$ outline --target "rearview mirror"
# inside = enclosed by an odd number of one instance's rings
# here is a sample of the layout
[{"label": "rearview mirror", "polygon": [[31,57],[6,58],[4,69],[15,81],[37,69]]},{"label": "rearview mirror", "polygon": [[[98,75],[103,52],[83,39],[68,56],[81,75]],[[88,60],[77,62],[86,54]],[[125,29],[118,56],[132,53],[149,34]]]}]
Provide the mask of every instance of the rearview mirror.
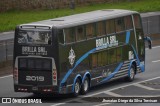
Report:
[{"label": "rearview mirror", "polygon": [[148,45],[149,49],[152,49],[152,43],[151,38],[147,36],[148,37],[143,38],[146,39],[144,40],[148,42]]}]

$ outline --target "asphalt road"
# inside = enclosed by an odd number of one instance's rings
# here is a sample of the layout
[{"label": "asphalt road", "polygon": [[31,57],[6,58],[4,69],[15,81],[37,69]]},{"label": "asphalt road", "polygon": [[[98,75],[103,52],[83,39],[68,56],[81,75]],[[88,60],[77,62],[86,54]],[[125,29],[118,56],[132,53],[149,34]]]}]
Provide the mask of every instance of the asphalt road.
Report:
[{"label": "asphalt road", "polygon": [[[79,106],[83,104],[85,106],[85,105],[98,106],[111,105],[118,106],[123,106],[128,105],[123,103],[119,104],[97,102],[93,100],[89,100],[85,97],[102,97],[100,98],[107,97],[146,97],[150,96],[155,97],[160,97],[160,54],[159,56],[160,50],[160,45],[159,47],[153,47],[153,49],[151,50],[146,49],[146,70],[144,73],[138,74],[133,82],[126,82],[122,79],[107,83],[91,88],[87,95],[80,95],[80,96],[76,98],[70,95],[63,95],[57,96],[59,95],[54,96],[48,95],[50,96],[43,96],[39,98],[45,99],[44,100],[45,104],[45,106],[66,106],[66,105],[70,106],[75,105]],[[11,97],[30,98],[35,98],[35,96],[31,93],[15,93],[13,90],[13,84],[12,75],[8,76],[0,77],[0,97]],[[2,106],[16,106],[20,105],[29,106],[43,106],[44,104],[0,104]],[[150,104],[146,103],[147,104],[137,103],[130,103],[129,105],[131,106],[148,106],[152,105],[155,106],[159,106],[159,104],[157,103]]]}]

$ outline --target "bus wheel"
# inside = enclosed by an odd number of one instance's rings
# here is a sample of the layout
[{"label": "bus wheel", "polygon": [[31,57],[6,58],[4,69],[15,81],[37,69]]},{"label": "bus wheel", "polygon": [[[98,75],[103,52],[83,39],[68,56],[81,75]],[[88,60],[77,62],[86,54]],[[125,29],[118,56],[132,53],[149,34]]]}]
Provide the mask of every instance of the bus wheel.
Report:
[{"label": "bus wheel", "polygon": [[84,83],[82,84],[81,93],[83,95],[87,93],[89,89],[89,80],[87,76],[84,80]]},{"label": "bus wheel", "polygon": [[126,77],[127,81],[132,82],[134,80],[135,74],[135,69],[134,65],[132,65],[129,71],[129,74],[127,78]]},{"label": "bus wheel", "polygon": [[78,77],[74,85],[74,96],[78,96],[81,88],[80,79],[79,81]]}]

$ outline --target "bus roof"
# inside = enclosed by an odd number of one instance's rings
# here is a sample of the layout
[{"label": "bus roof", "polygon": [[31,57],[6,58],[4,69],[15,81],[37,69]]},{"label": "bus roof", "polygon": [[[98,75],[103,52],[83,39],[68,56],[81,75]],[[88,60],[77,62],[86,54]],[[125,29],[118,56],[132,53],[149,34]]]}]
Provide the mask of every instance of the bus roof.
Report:
[{"label": "bus roof", "polygon": [[35,22],[27,24],[23,24],[19,26],[24,27],[24,26],[28,27],[32,27],[36,26],[45,27],[45,26],[50,27],[65,28],[68,27],[81,25],[94,22],[110,19],[124,16],[130,15],[138,12],[134,11],[125,10],[117,9],[106,9],[104,10],[100,10],[94,11],[78,14],[62,17],[51,19]]}]

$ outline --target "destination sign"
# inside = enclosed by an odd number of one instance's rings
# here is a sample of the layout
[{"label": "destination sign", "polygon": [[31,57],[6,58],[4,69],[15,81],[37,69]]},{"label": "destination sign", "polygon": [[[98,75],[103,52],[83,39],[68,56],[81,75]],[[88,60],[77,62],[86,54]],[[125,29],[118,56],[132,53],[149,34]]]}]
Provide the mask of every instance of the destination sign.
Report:
[{"label": "destination sign", "polygon": [[22,49],[22,54],[29,55],[47,55],[47,51],[46,51],[45,47],[35,47],[23,46]]}]

